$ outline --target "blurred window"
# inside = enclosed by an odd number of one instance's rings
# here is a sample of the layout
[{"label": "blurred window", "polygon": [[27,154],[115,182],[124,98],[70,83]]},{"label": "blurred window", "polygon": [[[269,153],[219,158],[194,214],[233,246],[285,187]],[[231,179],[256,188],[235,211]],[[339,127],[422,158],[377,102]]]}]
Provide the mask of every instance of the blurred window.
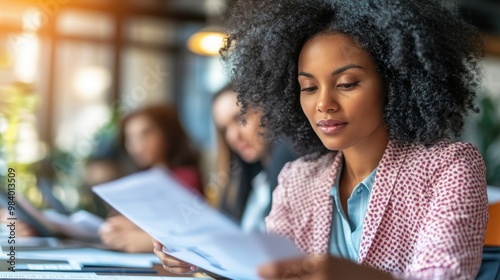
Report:
[{"label": "blurred window", "polygon": [[167,21],[153,18],[140,17],[136,17],[128,20],[125,25],[124,33],[124,37],[133,42],[148,44],[161,44],[163,45],[173,43],[175,42],[175,23]]},{"label": "blurred window", "polygon": [[173,86],[174,81],[172,74],[174,70],[173,61],[170,54],[153,50],[149,50],[130,47],[125,49],[122,54],[122,58],[121,95],[119,100],[121,112],[126,113],[130,111],[149,104],[161,102],[166,103],[174,103]]},{"label": "blurred window", "polygon": [[110,39],[114,36],[115,26],[114,18],[111,16],[103,13],[75,10],[72,9],[68,10],[63,10],[58,17],[57,26],[57,31],[61,34],[75,36],[92,37],[99,38]]},{"label": "blurred window", "polygon": [[99,128],[108,121],[110,116],[109,95],[111,88],[113,51],[110,45],[68,41],[63,41],[59,43],[56,56],[55,81],[54,93],[55,97],[55,108],[53,116],[55,143],[59,149],[75,152],[77,158],[82,159],[88,155],[92,146],[90,142],[93,134]]}]

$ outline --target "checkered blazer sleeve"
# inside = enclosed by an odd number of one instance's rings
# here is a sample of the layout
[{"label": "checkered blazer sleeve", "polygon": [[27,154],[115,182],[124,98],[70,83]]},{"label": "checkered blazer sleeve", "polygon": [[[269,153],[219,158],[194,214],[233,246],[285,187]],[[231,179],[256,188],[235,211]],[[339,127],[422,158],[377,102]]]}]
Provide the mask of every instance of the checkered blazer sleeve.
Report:
[{"label": "checkered blazer sleeve", "polygon": [[427,214],[422,221],[423,225],[416,243],[413,259],[403,274],[396,278],[411,279],[474,279],[480,266],[486,225],[488,221],[485,166],[481,156],[475,147],[468,143],[464,143],[444,152],[439,156],[444,159],[442,165],[438,168],[431,184],[433,185],[429,209]]},{"label": "checkered blazer sleeve", "polygon": [[294,232],[293,217],[291,209],[289,204],[290,200],[287,196],[287,190],[289,182],[287,180],[290,176],[293,169],[290,162],[285,164],[280,173],[278,177],[278,184],[276,188],[273,193],[272,201],[272,208],[270,213],[266,219],[266,225],[268,233],[278,234],[286,237],[293,241],[294,241]]}]

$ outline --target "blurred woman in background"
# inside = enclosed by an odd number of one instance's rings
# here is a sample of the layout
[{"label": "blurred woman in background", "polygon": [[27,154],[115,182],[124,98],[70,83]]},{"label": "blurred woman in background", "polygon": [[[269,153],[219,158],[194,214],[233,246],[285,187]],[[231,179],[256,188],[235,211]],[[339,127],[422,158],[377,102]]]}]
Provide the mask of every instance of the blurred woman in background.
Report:
[{"label": "blurred woman in background", "polygon": [[[169,105],[157,105],[144,108],[132,113],[122,120],[120,130],[120,140],[128,154],[140,170],[148,169],[154,166],[163,168],[172,174],[172,176],[189,189],[203,196],[203,182],[199,165],[199,154],[193,146],[178,117],[176,109]],[[105,224],[101,226],[100,232],[101,240],[108,248],[128,252],[150,252],[152,248],[150,236],[122,215],[117,215],[107,219]]]},{"label": "blurred woman in background", "polygon": [[237,95],[232,89],[230,84],[214,95],[212,108],[214,123],[216,127],[218,144],[217,163],[219,181],[217,185],[222,186],[220,194],[220,209],[239,221],[244,231],[265,231],[265,224],[264,219],[270,210],[272,192],[277,184],[277,177],[285,162],[292,161],[295,157],[291,152],[286,141],[271,142],[266,128],[262,127],[260,122],[261,112],[257,110],[249,109],[246,114],[242,116],[237,101]]}]

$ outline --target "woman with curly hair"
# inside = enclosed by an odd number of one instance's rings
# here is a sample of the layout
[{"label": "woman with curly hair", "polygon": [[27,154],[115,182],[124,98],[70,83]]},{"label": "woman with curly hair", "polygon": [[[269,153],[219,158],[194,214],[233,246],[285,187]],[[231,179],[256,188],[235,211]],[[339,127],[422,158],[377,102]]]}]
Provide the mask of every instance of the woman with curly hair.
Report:
[{"label": "woman with curly hair", "polygon": [[[487,217],[485,167],[481,156],[471,144],[451,141],[450,137],[460,135],[467,111],[475,109],[473,102],[479,79],[481,48],[480,36],[474,28],[462,20],[455,11],[440,5],[435,0],[362,0],[358,1],[324,0],[248,0],[237,2],[228,15],[229,36],[221,53],[230,70],[234,87],[244,108],[260,106],[263,110],[262,122],[277,136],[284,135],[292,139],[296,149],[303,157],[286,165],[281,172],[278,185],[273,194],[272,210],[266,221],[268,231],[289,237],[308,257],[267,264],[261,267],[259,274],[265,279],[460,279],[473,279],[479,269]],[[185,264],[165,261],[167,268],[181,267]]]}]

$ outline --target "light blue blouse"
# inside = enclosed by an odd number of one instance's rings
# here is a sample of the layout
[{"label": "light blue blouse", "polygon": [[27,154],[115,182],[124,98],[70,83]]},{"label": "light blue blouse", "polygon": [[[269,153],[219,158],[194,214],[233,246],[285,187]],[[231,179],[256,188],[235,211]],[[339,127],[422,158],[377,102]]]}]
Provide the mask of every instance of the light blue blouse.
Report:
[{"label": "light blue blouse", "polygon": [[241,222],[241,226],[244,232],[266,232],[265,219],[269,205],[271,204],[271,194],[270,185],[267,174],[263,171],[262,171],[252,179],[252,189],[249,196],[248,201],[243,214]]},{"label": "light blue blouse", "polygon": [[330,192],[333,200],[333,208],[332,227],[329,246],[330,254],[357,262],[364,219],[370,198],[372,188],[375,178],[377,167],[360,183],[355,187],[347,201],[348,216],[347,218],[340,203],[339,186],[341,168],[338,173],[336,180]]}]

